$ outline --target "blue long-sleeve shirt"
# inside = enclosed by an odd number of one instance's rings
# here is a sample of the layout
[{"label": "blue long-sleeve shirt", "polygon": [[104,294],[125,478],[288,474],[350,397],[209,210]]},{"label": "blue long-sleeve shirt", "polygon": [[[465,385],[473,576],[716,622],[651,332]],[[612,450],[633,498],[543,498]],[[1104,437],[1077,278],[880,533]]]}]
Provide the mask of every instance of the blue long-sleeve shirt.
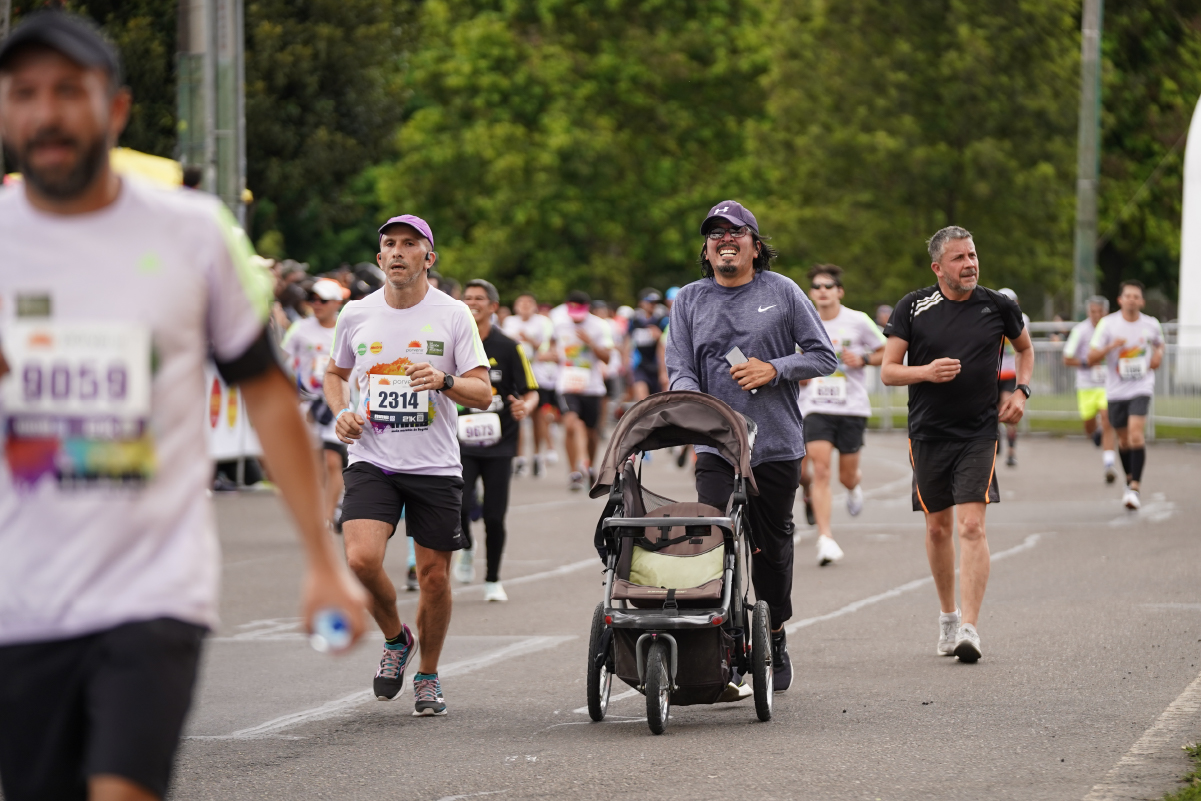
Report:
[{"label": "blue long-sleeve shirt", "polygon": [[[725,288],[710,277],[683,286],[672,306],[666,356],[670,390],[697,390],[718,398],[756,422],[758,433],[751,464],[799,459],[805,454],[801,414],[798,405],[798,381],[831,374],[839,364],[817,311],[795,282],[775,272],[760,272],[746,285]],[[772,363],[778,375],[755,394],[741,389],[730,374],[730,367],[724,355],[737,345],[746,357]],[[706,447],[697,447],[698,452],[716,452]]]}]

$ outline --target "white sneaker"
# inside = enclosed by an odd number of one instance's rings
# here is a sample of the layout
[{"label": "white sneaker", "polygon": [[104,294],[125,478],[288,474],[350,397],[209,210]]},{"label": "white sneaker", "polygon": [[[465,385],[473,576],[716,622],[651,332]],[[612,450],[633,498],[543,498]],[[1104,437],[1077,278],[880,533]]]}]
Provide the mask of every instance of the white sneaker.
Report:
[{"label": "white sneaker", "polygon": [[526,474],[527,464],[527,459],[523,456],[519,456],[514,458],[512,473],[515,477],[522,477]]},{"label": "white sneaker", "polygon": [[1105,480],[1106,484],[1114,484],[1117,478],[1117,472],[1114,464],[1105,465]]},{"label": "white sneaker", "polygon": [[843,551],[831,537],[823,536],[819,536],[817,542],[817,562],[819,567],[823,567],[827,565],[838,561],[842,559],[844,555]]},{"label": "white sneaker", "polygon": [[557,451],[552,448],[545,453],[545,461],[547,465],[557,465],[559,460]]},{"label": "white sneaker", "polygon": [[486,582],[484,584],[484,601],[489,602],[504,602],[508,600],[507,595],[502,585],[499,581],[495,582]]},{"label": "white sneaker", "polygon": [[980,638],[974,626],[970,624],[964,624],[959,628],[954,649],[954,654],[961,662],[973,663],[980,659],[982,655],[980,644]]},{"label": "white sneaker", "polygon": [[474,580],[474,555],[472,549],[464,549],[459,552],[454,568],[454,576],[456,580],[463,584],[471,584]]},{"label": "white sneaker", "polygon": [[1141,508],[1141,503],[1139,491],[1128,488],[1125,491],[1123,498],[1123,503],[1126,508],[1130,510],[1137,510]]},{"label": "white sneaker", "polygon": [[854,488],[848,492],[847,499],[847,510],[851,516],[857,516],[862,512],[864,505],[864,498],[861,486],[857,484]]},{"label": "white sneaker", "polygon": [[952,613],[940,613],[939,619],[940,635],[936,653],[941,656],[953,656],[954,654],[958,631],[961,624],[961,615],[959,609]]}]

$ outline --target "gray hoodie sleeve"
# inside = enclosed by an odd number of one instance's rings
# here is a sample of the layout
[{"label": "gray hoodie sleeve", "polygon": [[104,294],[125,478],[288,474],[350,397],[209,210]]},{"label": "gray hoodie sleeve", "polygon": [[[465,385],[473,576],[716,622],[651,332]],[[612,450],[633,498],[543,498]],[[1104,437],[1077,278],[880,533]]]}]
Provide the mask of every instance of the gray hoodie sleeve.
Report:
[{"label": "gray hoodie sleeve", "polygon": [[691,320],[686,310],[686,305],[689,301],[685,293],[681,293],[671,308],[668,341],[665,346],[665,357],[669,380],[667,389],[672,390],[680,390],[703,391],[699,379],[699,372],[692,340]]},{"label": "gray hoodie sleeve", "polygon": [[777,371],[777,377],[770,383],[773,387],[782,380],[796,381],[831,375],[838,366],[838,361],[817,310],[796,284],[789,281],[788,295],[792,307],[793,337],[802,352],[770,360]]}]

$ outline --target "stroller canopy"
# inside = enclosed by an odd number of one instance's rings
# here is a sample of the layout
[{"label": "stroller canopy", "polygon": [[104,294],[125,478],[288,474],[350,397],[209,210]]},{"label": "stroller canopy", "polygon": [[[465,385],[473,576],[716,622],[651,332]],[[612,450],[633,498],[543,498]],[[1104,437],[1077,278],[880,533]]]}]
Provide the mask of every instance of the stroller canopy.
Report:
[{"label": "stroller canopy", "polygon": [[631,407],[622,417],[613,434],[598,473],[597,481],[590,491],[590,497],[597,498],[609,492],[623,463],[634,453],[689,444],[713,447],[736,468],[737,473],[748,480],[751,493],[757,495],[758,491],[750,467],[751,449],[747,419],[713,396],[693,391],[669,391],[652,395]]}]

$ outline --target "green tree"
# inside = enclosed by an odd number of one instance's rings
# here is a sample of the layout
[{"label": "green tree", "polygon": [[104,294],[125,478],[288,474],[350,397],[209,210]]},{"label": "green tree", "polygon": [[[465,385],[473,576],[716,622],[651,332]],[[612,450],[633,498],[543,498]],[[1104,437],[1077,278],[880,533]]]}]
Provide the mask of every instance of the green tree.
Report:
[{"label": "green tree", "polygon": [[1103,32],[1102,156],[1099,207],[1101,290],[1112,299],[1117,295],[1118,283],[1133,277],[1160,291],[1167,302],[1147,311],[1174,318],[1179,276],[1184,141],[1201,91],[1201,1],[1186,0],[1109,0],[1105,5]]},{"label": "green tree", "polygon": [[1079,53],[1078,3],[1071,0],[1023,0],[999,4],[984,0],[914,0],[902,4],[880,0],[779,0],[768,14],[772,69],[767,79],[767,119],[754,133],[747,160],[764,174],[763,217],[774,232],[784,268],[800,272],[815,262],[835,262],[848,269],[848,291],[858,305],[895,301],[905,292],[933,282],[923,242],[938,228],[955,223],[973,231],[982,262],[982,282],[989,287],[1014,286],[1028,307],[1037,308],[1043,292],[1061,292],[1070,274]]},{"label": "green tree", "polygon": [[404,108],[403,76],[406,37],[415,4],[405,0],[255,0],[246,4],[246,90],[248,185],[258,198],[253,224],[254,240],[280,243],[287,255],[327,269],[344,260],[370,257],[372,240],[368,230],[378,215],[367,168],[387,156]]},{"label": "green tree", "polygon": [[430,220],[442,259],[439,269],[460,278],[486,277],[511,291],[530,289],[552,299],[577,286],[609,299],[629,300],[641,284],[687,281],[699,275],[694,264],[701,243],[695,228],[712,203],[750,189],[750,177],[731,173],[729,165],[743,154],[745,119],[761,112],[762,96],[757,81],[763,70],[754,5],[692,0],[430,0],[421,10],[421,48],[412,56],[410,112],[398,136],[400,157],[378,169],[380,199],[390,212],[414,212]]}]

